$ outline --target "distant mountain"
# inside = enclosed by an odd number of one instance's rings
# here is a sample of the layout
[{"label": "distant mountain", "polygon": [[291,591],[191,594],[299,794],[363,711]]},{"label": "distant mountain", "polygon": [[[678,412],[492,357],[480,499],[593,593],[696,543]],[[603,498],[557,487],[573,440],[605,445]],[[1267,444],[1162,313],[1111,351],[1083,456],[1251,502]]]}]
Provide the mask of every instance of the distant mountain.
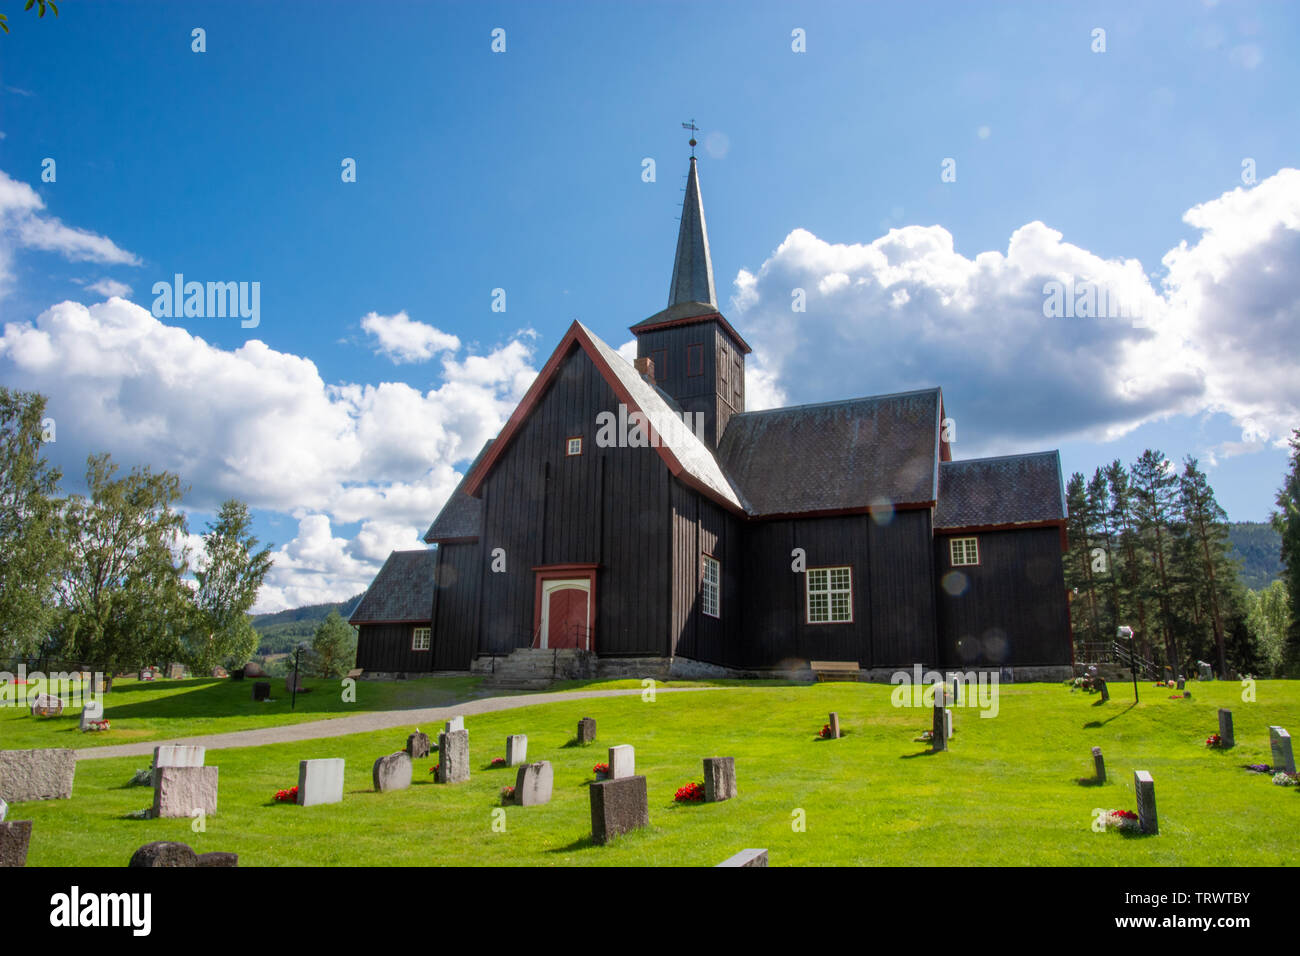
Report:
[{"label": "distant mountain", "polygon": [[288,652],[299,642],[312,639],[317,627],[332,611],[336,611],[346,620],[365,592],[342,602],[310,605],[269,614],[252,616],[252,623],[261,638],[257,654],[261,656]]},{"label": "distant mountain", "polygon": [[1229,537],[1234,549],[1234,556],[1242,559],[1241,577],[1244,584],[1252,590],[1257,590],[1268,586],[1282,570],[1281,559],[1281,536],[1269,523],[1255,522],[1230,522],[1229,527]]}]

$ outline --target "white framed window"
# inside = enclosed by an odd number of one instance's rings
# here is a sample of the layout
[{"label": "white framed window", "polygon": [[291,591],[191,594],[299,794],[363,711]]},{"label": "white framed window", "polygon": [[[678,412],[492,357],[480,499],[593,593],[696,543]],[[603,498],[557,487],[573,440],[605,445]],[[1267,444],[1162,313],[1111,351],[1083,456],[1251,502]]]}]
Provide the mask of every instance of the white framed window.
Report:
[{"label": "white framed window", "polygon": [[429,651],[431,644],[431,629],[427,627],[414,627],[413,631],[411,649],[414,651]]},{"label": "white framed window", "polygon": [[571,437],[567,439],[566,456],[578,456],[582,454],[582,437]]},{"label": "white framed window", "polygon": [[974,537],[950,539],[950,553],[952,566],[979,565],[978,539]]},{"label": "white framed window", "polygon": [[702,576],[701,607],[704,614],[716,618],[720,618],[720,563],[713,557],[704,554],[702,561]]},{"label": "white framed window", "polygon": [[852,586],[851,567],[810,568],[805,572],[807,596],[807,622],[811,624],[852,622]]}]

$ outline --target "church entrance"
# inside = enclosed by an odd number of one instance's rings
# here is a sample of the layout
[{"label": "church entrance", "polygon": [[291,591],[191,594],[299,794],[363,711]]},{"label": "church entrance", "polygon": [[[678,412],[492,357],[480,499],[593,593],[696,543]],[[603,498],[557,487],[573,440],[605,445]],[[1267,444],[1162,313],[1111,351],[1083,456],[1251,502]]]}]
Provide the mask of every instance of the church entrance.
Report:
[{"label": "church entrance", "polygon": [[594,594],[595,565],[559,565],[534,569],[536,578],[534,647],[546,649],[565,649],[594,650],[593,633],[595,614]]}]

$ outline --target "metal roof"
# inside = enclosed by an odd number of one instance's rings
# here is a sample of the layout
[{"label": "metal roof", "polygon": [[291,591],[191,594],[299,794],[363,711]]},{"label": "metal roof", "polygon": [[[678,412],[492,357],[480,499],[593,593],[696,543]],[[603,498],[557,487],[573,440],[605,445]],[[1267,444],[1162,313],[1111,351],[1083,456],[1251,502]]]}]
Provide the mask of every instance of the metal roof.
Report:
[{"label": "metal roof", "polygon": [[351,624],[429,621],[431,617],[436,553],[434,549],[392,552],[348,620]]},{"label": "metal roof", "polygon": [[716,309],[716,296],[704,214],[698,179],[696,159],[691,156],[685,198],[683,203],[677,247],[668,302],[669,307],[682,303],[706,303]]},{"label": "metal roof", "polygon": [[463,489],[471,473],[488,451],[494,440],[489,439],[466,470],[459,484],[450,496],[426,533],[424,540],[429,543],[440,541],[473,538],[479,536],[482,504],[481,499],[466,494]]},{"label": "metal roof", "polygon": [[1058,451],[1035,453],[959,461],[942,462],[939,472],[939,495],[934,517],[935,530],[1065,521],[1066,508]]}]

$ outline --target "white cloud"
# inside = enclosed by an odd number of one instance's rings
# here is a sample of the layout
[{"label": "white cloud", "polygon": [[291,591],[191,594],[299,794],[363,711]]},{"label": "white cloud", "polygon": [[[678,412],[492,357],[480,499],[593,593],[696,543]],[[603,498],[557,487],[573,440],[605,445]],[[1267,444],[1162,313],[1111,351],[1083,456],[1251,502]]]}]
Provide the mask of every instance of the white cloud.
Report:
[{"label": "white cloud", "polygon": [[85,287],[90,291],[94,292],[107,298],[120,297],[125,298],[131,294],[132,288],[124,283],[109,278],[105,278]]},{"label": "white cloud", "polygon": [[458,337],[441,331],[431,325],[411,320],[404,310],[392,316],[384,316],[372,311],[362,318],[361,327],[378,342],[377,353],[386,355],[397,364],[427,361],[438,353],[458,350],[461,344]]}]

